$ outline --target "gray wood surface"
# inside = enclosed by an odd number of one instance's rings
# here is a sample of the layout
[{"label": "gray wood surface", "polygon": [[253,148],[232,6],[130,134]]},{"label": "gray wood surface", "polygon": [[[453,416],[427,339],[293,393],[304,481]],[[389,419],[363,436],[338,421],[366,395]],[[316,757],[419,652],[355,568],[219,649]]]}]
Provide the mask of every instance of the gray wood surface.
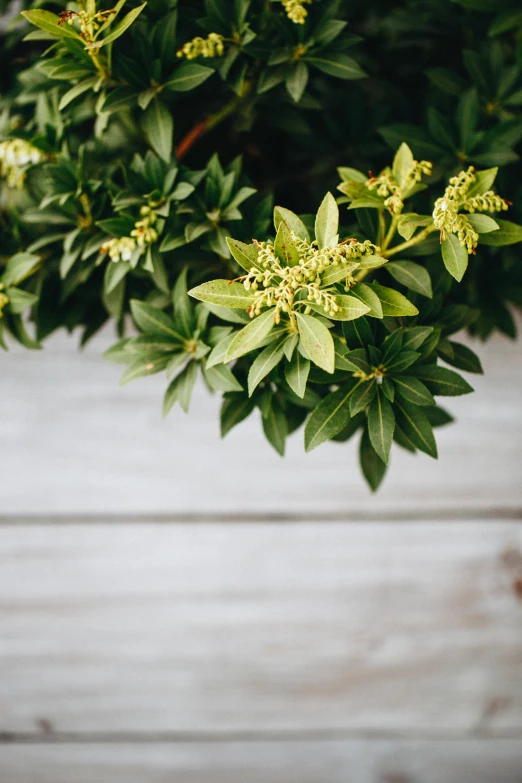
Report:
[{"label": "gray wood surface", "polygon": [[1,357],[0,408],[2,412],[2,448],[0,452],[0,514],[151,513],[168,514],[205,513],[354,515],[410,512],[515,509],[522,507],[522,416],[520,412],[522,380],[522,346],[499,336],[479,348],[487,375],[468,377],[477,393],[463,397],[442,399],[459,421],[438,432],[440,460],[396,450],[386,482],[377,496],[371,496],[359,474],[356,443],[323,445],[308,455],[304,453],[301,431],[290,439],[284,463],[263,438],[257,413],[220,441],[218,419],[219,400],[198,387],[190,416],[176,409],[165,422],[160,413],[166,378],[159,375],[118,388],[121,366],[108,364],[99,355],[115,338],[105,333],[82,353],[75,351],[75,340],[57,334],[41,353],[16,349]]},{"label": "gray wood surface", "polygon": [[9,783],[157,783],[520,783],[522,779],[521,750],[518,740],[393,741],[389,740],[346,740],[260,742],[146,743],[11,746],[0,750],[0,769]]},{"label": "gray wood surface", "polygon": [[521,574],[522,526],[517,522],[480,520],[393,524],[320,522],[315,523],[126,524],[3,526],[0,537],[1,729],[8,733],[39,734],[44,726],[57,733],[92,734],[152,733],[186,735],[272,734],[276,732],[371,731],[406,736],[465,736],[477,731],[494,736],[520,736],[522,752],[522,604],[515,585]]}]

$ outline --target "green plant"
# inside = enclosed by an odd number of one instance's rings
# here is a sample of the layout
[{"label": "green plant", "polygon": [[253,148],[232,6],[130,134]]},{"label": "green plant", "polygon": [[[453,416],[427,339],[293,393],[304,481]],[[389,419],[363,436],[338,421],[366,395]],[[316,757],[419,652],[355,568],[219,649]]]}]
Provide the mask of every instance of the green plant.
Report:
[{"label": "green plant", "polygon": [[199,369],[209,389],[223,393],[221,428],[223,435],[257,408],[268,440],[281,455],[288,435],[304,424],[305,449],[359,435],[361,467],[372,490],[382,481],[393,444],[437,457],[433,429],[453,420],[434,398],[469,393],[472,387],[454,369],[482,373],[479,359],[468,347],[450,338],[464,328],[485,339],[496,329],[515,336],[511,307],[522,305],[522,275],[517,245],[522,239],[522,190],[517,150],[522,134],[522,15],[512,0],[404,0],[400,3],[320,0],[154,0],[141,4],[120,0],[112,9],[84,0],[47,9],[30,4],[2,37],[2,82],[3,109],[0,118],[0,228],[3,240],[0,262],[0,343],[6,348],[10,336],[32,349],[57,328],[82,329],[82,344],[111,318],[121,338],[105,355],[126,365],[122,382],[166,370],[165,414],[178,402],[186,411]]}]

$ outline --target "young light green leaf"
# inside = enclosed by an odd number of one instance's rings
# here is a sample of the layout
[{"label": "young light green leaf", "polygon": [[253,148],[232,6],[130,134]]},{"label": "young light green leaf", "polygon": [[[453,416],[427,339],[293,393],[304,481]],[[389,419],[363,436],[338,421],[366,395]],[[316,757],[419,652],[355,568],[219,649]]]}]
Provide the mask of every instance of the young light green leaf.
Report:
[{"label": "young light green leaf", "polygon": [[237,332],[232,332],[217,343],[208,356],[206,363],[206,368],[209,369],[217,365],[225,362],[225,358],[229,347]]},{"label": "young light green leaf", "polygon": [[499,229],[499,224],[492,218],[487,215],[477,213],[467,215],[467,219],[474,229],[479,234],[489,233]]},{"label": "young light green leaf", "polygon": [[376,452],[383,461],[388,464],[395,426],[395,418],[392,406],[383,394],[381,390],[377,388],[377,392],[368,410],[368,431],[371,443]]},{"label": "young light green leaf", "polygon": [[236,333],[228,348],[225,358],[226,362],[231,361],[257,348],[267,336],[274,326],[274,320],[275,308],[271,308],[255,318],[241,330]]},{"label": "young light green leaf", "polygon": [[320,249],[337,245],[338,241],[338,234],[339,212],[337,204],[333,196],[329,191],[324,198],[317,213],[315,224],[315,235]]},{"label": "young light green leaf", "polygon": [[244,310],[250,306],[254,299],[254,295],[246,291],[242,284],[227,280],[219,279],[205,283],[190,290],[189,295],[201,301],[220,306],[225,308],[240,309]]},{"label": "young light green leaf", "polygon": [[350,380],[346,385],[325,397],[313,411],[307,421],[305,427],[305,450],[309,452],[341,431],[348,423],[351,417],[349,402],[350,397],[354,390],[361,382]]},{"label": "young light green leaf", "polygon": [[306,390],[306,386],[310,368],[310,361],[304,358],[299,351],[294,351],[292,358],[285,364],[285,377],[290,387],[298,397],[303,398]]},{"label": "young light green leaf", "polygon": [[409,173],[413,167],[414,159],[413,155],[407,144],[403,142],[400,146],[396,153],[393,161],[392,172],[393,176],[401,188],[403,188],[406,182]]},{"label": "young light green leaf", "polygon": [[291,231],[302,240],[309,241],[309,234],[307,228],[299,217],[289,210],[283,207],[276,206],[274,209],[274,225],[277,232],[280,222],[285,222],[290,231]]},{"label": "young light green leaf", "polygon": [[86,47],[88,49],[98,49],[116,40],[129,28],[145,7],[147,3],[143,3],[143,4],[133,9],[127,13],[111,33],[110,33],[103,39],[94,41],[94,42]]},{"label": "young light green leaf", "polygon": [[327,287],[343,280],[359,266],[358,262],[347,262],[328,266],[321,276],[321,287]]},{"label": "young light green leaf", "polygon": [[80,35],[76,32],[67,24],[62,25],[58,24],[60,20],[58,16],[48,11],[39,9],[22,11],[21,15],[25,17],[30,23],[50,34],[56,37],[69,38],[75,39],[81,41]]},{"label": "young light green leaf", "polygon": [[351,294],[359,299],[363,303],[367,306],[368,317],[383,318],[383,308],[379,297],[375,291],[366,284],[358,281],[350,290]]},{"label": "young light green leaf", "polygon": [[406,260],[404,261],[396,261],[390,262],[386,265],[386,269],[395,280],[416,292],[429,298],[433,297],[431,278],[427,270],[420,265],[410,261]]},{"label": "young light green leaf", "polygon": [[227,237],[226,241],[232,256],[235,260],[245,271],[249,272],[253,267],[264,271],[264,268],[258,260],[259,252],[259,248],[254,244],[246,244],[237,240]]},{"label": "young light green leaf", "polygon": [[40,266],[41,262],[40,256],[27,252],[21,252],[12,256],[5,267],[5,271],[0,276],[0,282],[5,286],[17,285],[28,277]]},{"label": "young light green leaf", "polygon": [[307,354],[311,361],[322,369],[329,373],[333,373],[335,364],[335,353],[333,339],[328,329],[316,318],[310,315],[305,315],[300,313],[296,313],[300,337]]},{"label": "young light green leaf", "polygon": [[419,311],[407,298],[397,291],[376,283],[368,284],[377,295],[381,302],[384,316],[392,316],[396,317],[403,316],[410,316],[417,315]]},{"label": "young light green leaf", "polygon": [[274,251],[277,257],[283,266],[293,266],[299,262],[299,253],[292,237],[292,234],[285,221],[281,221],[278,226],[277,233],[274,245]]},{"label": "young light green leaf", "polygon": [[460,244],[458,237],[454,234],[448,234],[441,244],[442,256],[445,266],[450,275],[460,283],[468,266],[468,254],[466,248]]}]

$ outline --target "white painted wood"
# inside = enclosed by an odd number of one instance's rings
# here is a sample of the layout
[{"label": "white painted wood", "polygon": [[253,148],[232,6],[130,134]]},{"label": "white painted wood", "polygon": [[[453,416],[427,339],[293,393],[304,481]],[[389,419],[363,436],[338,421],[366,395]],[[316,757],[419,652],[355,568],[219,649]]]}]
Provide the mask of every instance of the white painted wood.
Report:
[{"label": "white painted wood", "polygon": [[117,385],[122,367],[105,362],[100,354],[114,339],[106,333],[80,354],[73,339],[60,334],[50,340],[42,353],[16,349],[1,358],[0,408],[2,412],[2,448],[0,454],[0,510],[1,514],[76,513],[276,512],[349,513],[400,510],[519,508],[522,504],[520,465],[522,458],[522,417],[520,413],[520,389],[522,385],[522,346],[497,337],[480,349],[487,376],[469,376],[478,393],[442,401],[457,415],[458,423],[439,431],[439,463],[422,454],[417,457],[397,450],[383,489],[374,497],[368,492],[357,466],[357,443],[326,444],[310,454],[304,454],[301,431],[291,438],[284,463],[263,438],[257,412],[221,442],[218,421],[219,400],[199,387],[189,417],[176,409],[165,422],[160,415],[165,382],[163,375],[134,382],[122,388]]},{"label": "white painted wood", "polygon": [[0,777],[3,783],[521,783],[522,749],[518,740],[476,740],[432,741],[347,740],[218,743],[180,743],[96,745],[22,745],[0,748]]},{"label": "white painted wood", "polygon": [[522,734],[522,604],[514,584],[521,576],[522,526],[517,522],[476,520],[448,522],[267,524],[179,524],[7,525],[0,528],[0,732],[106,732],[189,733],[345,731],[402,733],[404,737],[461,736],[477,731],[496,736]]}]

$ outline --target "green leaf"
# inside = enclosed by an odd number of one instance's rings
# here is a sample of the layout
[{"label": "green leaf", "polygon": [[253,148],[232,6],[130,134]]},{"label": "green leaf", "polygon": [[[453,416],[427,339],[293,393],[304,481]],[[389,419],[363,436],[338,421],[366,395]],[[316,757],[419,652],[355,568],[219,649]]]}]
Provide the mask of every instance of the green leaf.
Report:
[{"label": "green leaf", "polygon": [[151,351],[147,353],[139,355],[129,364],[121,379],[120,384],[123,385],[138,378],[158,373],[166,367],[171,357],[170,354],[160,351]]},{"label": "green leaf", "polygon": [[86,47],[88,49],[98,49],[116,40],[130,27],[141,12],[145,7],[147,3],[143,3],[143,4],[129,11],[111,33],[108,34],[105,38],[98,40]]},{"label": "green leaf", "polygon": [[400,216],[399,215],[397,231],[404,239],[409,240],[413,235],[418,227],[426,227],[433,223],[433,219],[428,216],[424,216],[413,213],[407,213]]},{"label": "green leaf", "polygon": [[299,255],[300,255],[292,238],[291,232],[287,225],[284,221],[281,221],[278,226],[277,233],[274,245],[274,253],[281,262],[283,266],[293,266],[299,263]]},{"label": "green leaf", "polygon": [[353,417],[368,406],[372,402],[377,390],[377,386],[375,378],[370,379],[372,380],[364,381],[356,386],[350,398],[350,412]]},{"label": "green leaf", "polygon": [[288,228],[293,232],[301,239],[305,241],[309,241],[309,234],[307,228],[299,217],[289,210],[282,207],[276,206],[274,209],[274,225],[277,232],[280,222],[285,222]]},{"label": "green leaf", "polygon": [[262,420],[263,429],[266,437],[269,442],[281,456],[284,456],[285,448],[285,440],[288,433],[288,428],[286,418],[284,413],[278,405],[272,404],[269,408],[266,415],[263,415]]},{"label": "green leaf", "polygon": [[338,167],[337,170],[339,175],[344,182],[355,182],[366,183],[368,179],[368,175],[363,173],[358,170],[348,167]]},{"label": "green leaf", "polygon": [[343,333],[348,347],[352,350],[360,348],[365,349],[367,345],[374,344],[373,333],[369,322],[365,316],[353,322],[343,323]]},{"label": "green leaf", "polygon": [[295,103],[299,102],[306,88],[308,82],[309,74],[308,68],[302,60],[298,60],[291,68],[286,76],[285,83],[286,88],[289,94]]},{"label": "green leaf", "polygon": [[357,62],[350,57],[341,53],[337,53],[327,57],[310,56],[306,58],[306,62],[327,74],[334,77],[351,80],[365,78],[367,75]]},{"label": "green leaf", "polygon": [[428,326],[420,326],[418,327],[412,327],[403,330],[403,343],[402,347],[405,349],[416,350],[422,345],[433,332],[435,328]]},{"label": "green leaf", "polygon": [[285,377],[290,387],[298,397],[303,398],[306,390],[306,386],[310,369],[310,361],[304,358],[299,351],[294,351],[292,358],[285,364]]},{"label": "green leaf", "polygon": [[246,244],[237,240],[227,237],[226,241],[232,256],[242,269],[249,272],[253,267],[264,271],[262,264],[258,261],[259,249],[255,244]]},{"label": "green leaf", "polygon": [[0,281],[6,286],[17,285],[30,276],[39,266],[41,261],[39,256],[26,252],[21,252],[12,256],[8,262],[2,275],[0,275]]},{"label": "green leaf", "polygon": [[216,391],[229,392],[242,391],[243,387],[236,378],[230,368],[223,363],[213,367],[203,366],[203,374],[209,386]]},{"label": "green leaf", "polygon": [[369,312],[371,316],[370,307],[357,296],[339,295],[335,295],[335,302],[338,308],[337,312],[325,311],[324,307],[313,302],[308,302],[309,307],[329,319],[339,321],[348,321],[360,318]]},{"label": "green leaf", "polygon": [[500,225],[492,218],[486,215],[475,213],[467,215],[468,220],[476,232],[480,234],[487,233],[498,230]]},{"label": "green leaf", "polygon": [[336,201],[332,194],[329,191],[324,198],[318,210],[315,222],[315,235],[320,249],[337,245],[338,238],[339,211]]},{"label": "green leaf", "polygon": [[21,15],[25,17],[30,23],[50,34],[56,37],[69,38],[82,41],[80,35],[76,32],[67,24],[59,25],[60,20],[58,16],[48,11],[40,9],[21,11]]},{"label": "green leaf", "polygon": [[393,176],[401,188],[403,188],[407,180],[409,174],[413,166],[414,160],[413,154],[411,150],[404,141],[400,146],[396,153],[393,161],[392,172]]},{"label": "green leaf", "polygon": [[433,396],[426,386],[418,378],[404,375],[398,375],[393,377],[393,382],[398,395],[407,401],[415,405],[422,406],[430,406],[435,405],[435,400]]},{"label": "green leaf", "polygon": [[271,308],[255,318],[246,326],[235,335],[229,346],[225,359],[227,362],[237,358],[257,348],[267,336],[274,327],[274,320],[275,308]]},{"label": "green leaf", "polygon": [[175,343],[184,343],[185,337],[178,330],[177,326],[171,317],[158,308],[148,304],[139,300],[131,300],[130,305],[132,315],[137,325],[143,332],[168,337]]},{"label": "green leaf", "polygon": [[504,246],[522,242],[522,226],[516,224],[509,221],[502,220],[497,218],[495,222],[499,225],[499,230],[480,236],[480,245],[497,246]]},{"label": "green leaf", "polygon": [[417,406],[403,400],[395,402],[395,412],[398,425],[414,446],[435,459],[437,459],[437,448],[431,424],[422,410]]},{"label": "green leaf", "polygon": [[250,415],[255,406],[254,401],[243,393],[232,393],[224,397],[220,415],[220,419],[221,437],[224,437],[231,429]]},{"label": "green leaf", "polygon": [[130,270],[130,265],[123,261],[118,262],[111,262],[106,266],[104,278],[104,289],[107,294],[110,294],[126,276]]},{"label": "green leaf", "polygon": [[355,261],[353,262],[349,262],[329,265],[321,276],[321,287],[328,287],[343,280],[360,265]]},{"label": "green leaf", "polygon": [[387,372],[396,373],[402,372],[416,362],[422,354],[414,351],[403,351],[398,356],[386,364]]},{"label": "green leaf", "polygon": [[12,333],[15,337],[23,346],[33,350],[39,350],[43,347],[39,342],[33,339],[28,332],[25,325],[24,320],[21,315],[11,314],[9,320]]},{"label": "green leaf", "polygon": [[311,361],[319,367],[329,373],[333,373],[335,364],[335,353],[333,339],[328,329],[318,319],[312,316],[296,313],[298,328],[302,343]]},{"label": "green leaf", "polygon": [[13,287],[10,287],[6,289],[5,293],[9,299],[8,308],[11,313],[16,314],[20,314],[35,304],[38,300],[38,296],[25,290]]},{"label": "green leaf", "polygon": [[479,357],[470,349],[466,346],[456,342],[451,341],[450,344],[454,354],[450,357],[446,355],[444,357],[444,361],[457,368],[472,373],[483,374],[483,369]]},{"label": "green leaf", "polygon": [[163,86],[175,92],[185,92],[196,88],[205,81],[215,72],[214,69],[196,63],[185,61],[178,66],[172,75]]},{"label": "green leaf", "polygon": [[483,195],[490,190],[496,178],[498,171],[498,167],[494,167],[486,170],[475,172],[475,181],[470,186],[467,191],[466,198],[473,198],[480,195]]},{"label": "green leaf", "polygon": [[368,431],[371,443],[375,451],[384,462],[388,464],[395,426],[395,418],[392,406],[389,401],[385,398],[381,390],[377,388],[377,392],[369,408],[368,415]]},{"label": "green leaf", "polygon": [[383,317],[383,310],[381,302],[376,292],[371,287],[364,283],[358,282],[350,290],[351,294],[359,299],[363,303],[365,304],[367,309],[366,311],[370,317],[381,318]]},{"label": "green leaf", "polygon": [[197,362],[191,361],[187,366],[170,384],[165,394],[163,405],[163,416],[166,417],[176,402],[178,402],[185,413],[188,413],[193,390],[197,374]]},{"label": "green leaf", "polygon": [[259,384],[269,373],[284,357],[284,343],[286,336],[281,339],[277,340],[267,346],[255,359],[250,368],[248,375],[248,386],[249,396],[251,396]]},{"label": "green leaf", "polygon": [[251,293],[247,292],[243,285],[229,280],[218,279],[205,283],[190,290],[189,295],[201,301],[220,306],[225,308],[240,309],[244,310],[252,304],[255,296]]},{"label": "green leaf", "polygon": [[142,117],[141,124],[151,146],[165,162],[169,163],[171,159],[172,151],[174,125],[172,116],[166,106],[156,98],[149,105]]},{"label": "green leaf", "polygon": [[395,280],[416,292],[429,298],[433,297],[432,285],[430,276],[427,270],[423,267],[413,262],[405,260],[406,261],[398,261],[390,262],[386,265],[386,269],[392,276]]},{"label": "green leaf", "polygon": [[376,283],[368,284],[377,295],[381,302],[384,316],[392,316],[396,317],[403,316],[410,316],[417,315],[419,311],[407,298],[397,291]]},{"label": "green leaf", "polygon": [[448,234],[441,244],[442,256],[445,266],[450,275],[460,282],[463,277],[468,265],[468,254],[466,248],[460,244],[458,237],[454,234]]},{"label": "green leaf", "polygon": [[75,99],[85,92],[93,88],[99,78],[98,76],[93,76],[77,83],[72,87],[62,96],[58,105],[58,110],[62,111]]},{"label": "green leaf", "polygon": [[305,439],[305,451],[309,452],[341,431],[348,423],[351,417],[349,402],[350,397],[354,390],[362,382],[350,381],[346,385],[325,397],[313,411],[306,422],[304,435]]},{"label": "green leaf", "polygon": [[206,363],[207,370],[217,365],[225,362],[225,358],[229,347],[237,332],[232,332],[217,343],[208,356]]},{"label": "green leaf", "polygon": [[436,365],[426,365],[415,370],[414,375],[425,383],[428,388],[433,394],[443,396],[457,396],[472,392],[473,388],[459,375],[453,371]]},{"label": "green leaf", "polygon": [[361,469],[370,489],[374,492],[378,489],[385,475],[387,466],[380,458],[372,446],[366,429],[365,428],[360,443],[360,449],[359,454]]},{"label": "green leaf", "polygon": [[194,309],[187,292],[187,267],[184,267],[178,277],[173,290],[173,308],[176,324],[181,332],[188,338],[191,338],[195,326]]}]

